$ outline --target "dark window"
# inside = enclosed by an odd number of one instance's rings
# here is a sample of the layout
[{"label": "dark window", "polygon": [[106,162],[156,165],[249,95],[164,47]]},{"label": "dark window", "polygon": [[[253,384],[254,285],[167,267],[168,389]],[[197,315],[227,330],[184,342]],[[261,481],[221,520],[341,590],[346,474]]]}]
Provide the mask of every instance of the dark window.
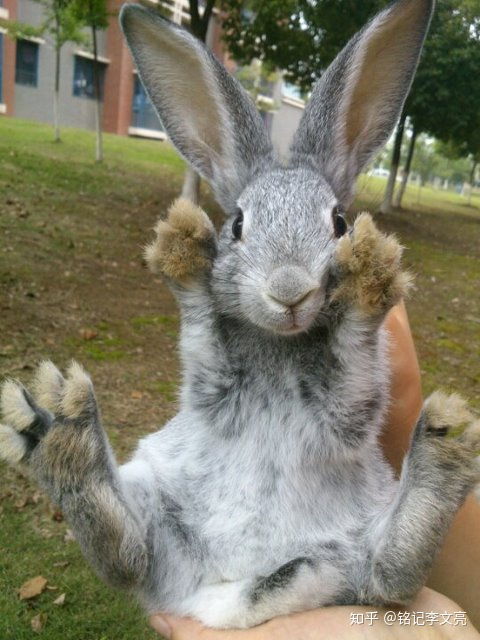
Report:
[{"label": "dark window", "polygon": [[[95,98],[94,76],[94,60],[77,55],[76,54],[74,64],[73,95],[75,96],[93,99]],[[98,61],[100,99],[103,99],[103,92],[106,64]]]},{"label": "dark window", "polygon": [[134,127],[161,131],[165,131],[154,108],[150,100],[147,95],[138,75],[135,75],[134,80],[134,91],[132,105],[132,126]]},{"label": "dark window", "polygon": [[28,40],[24,40],[18,39],[16,47],[16,67],[15,80],[17,84],[32,86],[37,86],[38,76],[38,58],[39,44]]}]

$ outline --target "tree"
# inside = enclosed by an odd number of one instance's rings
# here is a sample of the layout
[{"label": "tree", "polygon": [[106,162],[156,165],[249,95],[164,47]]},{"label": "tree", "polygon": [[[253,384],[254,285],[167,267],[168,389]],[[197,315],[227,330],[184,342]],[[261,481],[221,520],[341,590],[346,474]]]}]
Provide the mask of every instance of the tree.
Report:
[{"label": "tree", "polygon": [[375,13],[388,4],[387,0],[320,0],[313,2],[309,0],[270,0],[266,2],[259,0],[224,0],[221,5],[224,10],[223,23],[225,31],[225,40],[234,59],[241,64],[248,64],[253,58],[258,58],[272,67],[282,69],[288,82],[295,84],[303,91],[308,91],[345,44]]},{"label": "tree", "polygon": [[[480,68],[480,40],[475,31],[475,25],[480,24],[480,14],[479,5],[466,0],[442,0],[438,5],[425,46],[424,52],[405,110],[409,117],[416,135],[412,137],[402,183],[395,204],[400,206],[407,181],[416,140],[421,131],[444,141],[453,141],[473,153],[472,148],[480,119],[480,85],[475,80]],[[386,192],[381,210],[387,214],[392,208],[391,193]],[[392,161],[392,172],[391,181],[395,184],[398,165]]]},{"label": "tree", "polygon": [[60,142],[59,114],[59,97],[61,50],[64,44],[69,41],[85,44],[85,37],[81,30],[81,26],[72,9],[73,0],[32,0],[43,7],[43,20],[39,28],[28,24],[9,20],[0,20],[0,27],[4,28],[9,36],[15,39],[43,36],[49,39],[55,51],[54,92],[53,106],[54,116],[54,142]]},{"label": "tree", "polygon": [[397,193],[395,203],[395,207],[400,208],[406,188],[408,181],[410,173],[415,150],[415,146],[418,135],[418,130],[415,125],[411,128],[408,148],[407,157],[403,172],[402,181]]},{"label": "tree", "polygon": [[101,105],[102,101],[100,82],[100,64],[98,58],[97,31],[107,29],[109,15],[108,13],[106,0],[73,0],[72,7],[73,14],[79,23],[89,28],[91,32],[93,54],[94,60],[94,86],[96,133],[96,161],[101,162],[103,158],[102,121]]},{"label": "tree", "polygon": [[63,46],[67,41],[71,41],[79,43],[85,43],[85,37],[81,30],[80,25],[72,9],[72,0],[33,0],[43,7],[43,22],[40,28],[43,35],[49,37],[53,45],[55,52],[54,95],[53,106],[54,104],[54,138],[55,142],[60,142],[59,111],[59,98],[61,55],[61,50]]}]

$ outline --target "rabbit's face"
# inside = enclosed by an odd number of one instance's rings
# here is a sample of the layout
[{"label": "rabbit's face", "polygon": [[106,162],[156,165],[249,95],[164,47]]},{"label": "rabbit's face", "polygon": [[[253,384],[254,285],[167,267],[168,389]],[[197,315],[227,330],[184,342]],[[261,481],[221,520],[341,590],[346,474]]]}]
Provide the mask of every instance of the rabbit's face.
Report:
[{"label": "rabbit's face", "polygon": [[259,177],[247,187],[238,200],[238,210],[226,223],[220,235],[219,250],[213,271],[212,286],[219,310],[235,317],[241,317],[263,328],[282,335],[291,335],[308,330],[322,315],[333,253],[338,237],[347,229],[343,221],[336,218],[335,208],[338,202],[329,186],[317,173],[305,168],[289,169],[278,168]]}]

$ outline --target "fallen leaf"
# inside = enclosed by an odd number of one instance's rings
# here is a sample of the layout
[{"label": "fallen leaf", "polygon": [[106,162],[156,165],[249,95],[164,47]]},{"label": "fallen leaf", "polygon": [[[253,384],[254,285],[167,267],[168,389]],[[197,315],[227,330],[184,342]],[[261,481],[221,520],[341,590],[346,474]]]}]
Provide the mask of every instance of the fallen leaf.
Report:
[{"label": "fallen leaf", "polygon": [[64,519],[63,513],[59,510],[55,510],[52,515],[52,520],[53,520],[57,522],[62,522]]},{"label": "fallen leaf", "polygon": [[32,618],[31,620],[31,624],[32,630],[38,633],[41,632],[44,627],[47,620],[47,614],[45,613],[41,613]]},{"label": "fallen leaf", "polygon": [[16,501],[14,505],[17,510],[21,510],[22,509],[29,504],[30,504],[31,500],[29,496],[25,496],[23,497],[17,501]]},{"label": "fallen leaf", "polygon": [[82,328],[79,333],[81,338],[88,341],[93,339],[97,337],[98,335],[98,331],[94,329],[88,328]]},{"label": "fallen leaf", "polygon": [[33,598],[37,596],[43,592],[47,584],[47,580],[42,576],[36,576],[23,584],[19,590],[19,599],[24,600]]},{"label": "fallen leaf", "polygon": [[61,595],[56,598],[53,602],[53,604],[60,606],[62,606],[65,602],[66,595],[67,594],[63,593]]}]

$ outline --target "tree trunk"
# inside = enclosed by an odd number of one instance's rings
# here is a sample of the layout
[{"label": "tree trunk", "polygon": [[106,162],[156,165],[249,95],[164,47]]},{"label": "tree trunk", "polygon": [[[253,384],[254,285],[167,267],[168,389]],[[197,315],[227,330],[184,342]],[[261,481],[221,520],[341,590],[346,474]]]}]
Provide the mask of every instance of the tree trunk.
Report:
[{"label": "tree trunk", "polygon": [[412,131],[411,139],[410,140],[407,158],[404,170],[403,178],[395,200],[395,207],[400,208],[402,203],[403,197],[405,192],[409,177],[415,148],[415,145],[418,133],[415,126]]},{"label": "tree trunk", "polygon": [[200,190],[200,177],[192,168],[187,168],[185,173],[184,182],[182,187],[181,196],[188,199],[195,204],[198,204],[199,200]]},{"label": "tree trunk", "polygon": [[478,162],[475,160],[473,160],[472,171],[471,169],[470,180],[470,187],[468,201],[468,206],[471,206],[473,190],[474,189],[475,175]]},{"label": "tree trunk", "polygon": [[54,114],[54,142],[60,142],[61,140],[60,134],[59,117],[59,96],[60,74],[60,47],[57,45],[55,49],[56,56],[55,57],[55,73],[54,96],[53,106]]},{"label": "tree trunk", "polygon": [[390,173],[385,192],[384,199],[380,207],[380,212],[385,214],[392,213],[392,200],[400,161],[402,141],[403,137],[407,113],[403,112],[397,127],[392,157]]},{"label": "tree trunk", "polygon": [[100,77],[98,59],[97,32],[96,28],[93,24],[91,27],[93,47],[94,63],[94,88],[95,106],[96,142],[96,152],[95,156],[96,162],[103,162],[103,148],[102,125],[102,112],[100,82]]}]

